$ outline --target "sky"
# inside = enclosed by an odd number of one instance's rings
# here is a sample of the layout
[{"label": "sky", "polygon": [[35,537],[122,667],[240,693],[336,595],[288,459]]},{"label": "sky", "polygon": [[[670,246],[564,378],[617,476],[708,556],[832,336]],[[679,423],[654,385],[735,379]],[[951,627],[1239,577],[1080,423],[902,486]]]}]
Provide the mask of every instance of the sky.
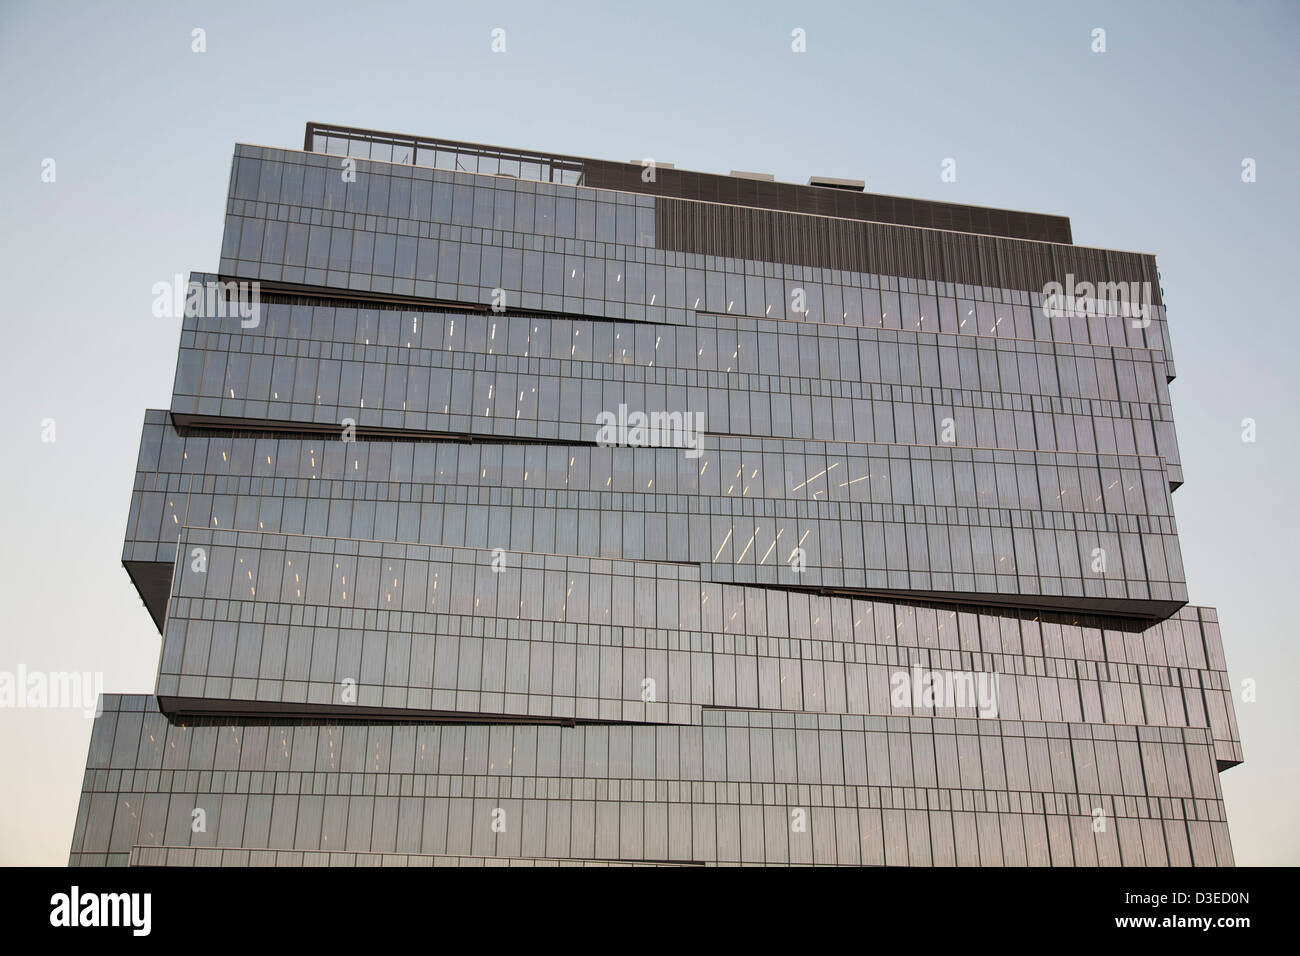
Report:
[{"label": "sky", "polygon": [[[1295,310],[1286,290],[1297,274],[1300,155],[1300,2],[929,2],[563,3],[0,3],[0,224],[4,413],[0,415],[0,670],[102,672],[106,692],[151,693],[161,639],[119,562],[144,408],[169,405],[180,320],[152,316],[153,283],[217,267],[231,155],[236,142],[300,149],[307,120],[625,161],[647,157],[700,171],[759,170],[801,184],[812,174],[864,179],[870,192],[1068,215],[1076,244],[1154,253],[1160,266],[1178,375],[1171,388],[1186,484],[1173,495],[1191,602],[1218,607],[1246,762],[1220,775],[1238,864],[1300,864],[1297,677],[1300,673],[1295,604],[1297,413]],[[79,710],[0,708],[0,864],[66,864],[92,723]],[[493,30],[505,30],[505,52],[492,52]],[[793,30],[805,31],[806,52],[792,51]],[[946,159],[955,160],[956,182],[940,180]],[[1243,182],[1243,160],[1254,159],[1255,182]],[[1255,441],[1242,441],[1245,418],[1255,421]],[[1242,681],[1254,682],[1254,701],[1241,700]]]}]

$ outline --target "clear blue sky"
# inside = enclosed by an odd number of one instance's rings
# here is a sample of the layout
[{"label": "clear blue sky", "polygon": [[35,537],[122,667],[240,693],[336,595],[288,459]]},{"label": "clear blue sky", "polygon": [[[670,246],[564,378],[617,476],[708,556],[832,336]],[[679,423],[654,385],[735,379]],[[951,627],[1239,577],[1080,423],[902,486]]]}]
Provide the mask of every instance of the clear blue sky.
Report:
[{"label": "clear blue sky", "polygon": [[[1078,244],[1156,253],[1162,272],[1178,372],[1172,391],[1187,484],[1174,496],[1192,602],[1219,607],[1232,679],[1258,681],[1258,702],[1237,704],[1247,763],[1221,775],[1238,862],[1300,864],[1297,673],[1296,570],[1296,337],[1291,285],[1297,274],[1300,3],[1132,3],[727,3],[486,3],[153,3],[0,5],[0,170],[0,280],[4,289],[0,584],[0,670],[103,671],[109,692],[150,692],[160,639],[119,562],[143,409],[168,404],[180,323],[151,317],[152,285],[193,269],[216,271],[230,158],[235,141],[299,148],[307,119],[622,160],[647,157],[702,171],[759,170],[796,183],[818,174],[866,179],[869,191],[1069,215]],[[0,710],[0,863],[65,863],[91,724],[76,712]],[[1242,158],[1257,160],[1258,182],[1241,182]],[[1244,417],[1257,419],[1258,441],[1240,441]],[[807,53],[790,52],[792,29],[806,30]],[[206,30],[207,53],[190,52],[193,28]],[[490,32],[506,29],[506,53],[492,54]],[[957,182],[940,182],[940,164],[957,160]],[[56,442],[41,443],[41,421],[56,419]],[[1095,27],[1106,29],[1106,53],[1090,51]],[[56,182],[41,182],[42,159],[56,160]]]}]

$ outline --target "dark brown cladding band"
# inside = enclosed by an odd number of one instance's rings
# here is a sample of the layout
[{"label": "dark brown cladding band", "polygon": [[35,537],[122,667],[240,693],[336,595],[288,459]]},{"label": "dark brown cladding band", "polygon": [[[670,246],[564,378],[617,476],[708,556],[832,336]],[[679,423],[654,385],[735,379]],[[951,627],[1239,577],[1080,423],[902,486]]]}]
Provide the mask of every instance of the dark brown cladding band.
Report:
[{"label": "dark brown cladding band", "polygon": [[856,192],[842,189],[753,180],[738,177],[663,168],[655,169],[655,182],[642,182],[642,165],[584,159],[584,186],[768,210],[783,211],[846,219],[1067,244],[1073,241],[1068,217]]},{"label": "dark brown cladding band", "polygon": [[1069,273],[1091,282],[1149,282],[1152,304],[1162,305],[1154,255],[1063,245],[1051,245],[1020,239],[923,229],[907,226],[664,198],[657,198],[655,219],[656,247],[672,251],[1012,289],[1037,290],[1052,282],[1064,283]]}]

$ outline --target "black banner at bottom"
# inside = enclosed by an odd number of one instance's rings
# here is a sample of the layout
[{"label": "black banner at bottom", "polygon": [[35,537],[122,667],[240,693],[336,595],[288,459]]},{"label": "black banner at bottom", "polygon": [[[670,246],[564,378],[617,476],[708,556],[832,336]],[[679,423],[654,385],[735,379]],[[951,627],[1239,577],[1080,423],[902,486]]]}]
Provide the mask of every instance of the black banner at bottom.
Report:
[{"label": "black banner at bottom", "polygon": [[785,873],[698,867],[695,875],[580,869],[541,873],[536,867],[240,869],[170,868],[77,869],[10,869],[6,935],[112,939],[117,945],[148,941],[212,943],[264,940],[342,944],[398,939],[439,930],[485,934],[484,943],[535,937],[552,945],[557,930],[593,944],[635,940],[681,946],[704,940],[843,932],[851,922],[853,936],[879,943],[893,939],[919,946],[934,933],[958,932],[966,941],[1023,939],[1057,943],[1087,937],[1132,938],[1154,942],[1197,936],[1227,943],[1260,927],[1280,928],[1279,912],[1294,874],[1280,869],[1190,870],[872,869]]}]

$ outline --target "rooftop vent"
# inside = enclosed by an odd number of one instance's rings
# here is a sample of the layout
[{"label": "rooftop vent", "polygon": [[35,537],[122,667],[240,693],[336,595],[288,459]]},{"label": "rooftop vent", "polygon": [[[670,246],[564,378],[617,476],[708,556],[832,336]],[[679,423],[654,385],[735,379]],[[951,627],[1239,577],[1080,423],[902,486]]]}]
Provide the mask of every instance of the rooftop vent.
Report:
[{"label": "rooftop vent", "polygon": [[759,181],[774,182],[774,175],[766,173],[733,170],[729,173],[733,177]]},{"label": "rooftop vent", "polygon": [[847,190],[861,192],[865,190],[865,182],[861,180],[839,178],[823,176],[811,176],[808,181],[808,185]]}]

